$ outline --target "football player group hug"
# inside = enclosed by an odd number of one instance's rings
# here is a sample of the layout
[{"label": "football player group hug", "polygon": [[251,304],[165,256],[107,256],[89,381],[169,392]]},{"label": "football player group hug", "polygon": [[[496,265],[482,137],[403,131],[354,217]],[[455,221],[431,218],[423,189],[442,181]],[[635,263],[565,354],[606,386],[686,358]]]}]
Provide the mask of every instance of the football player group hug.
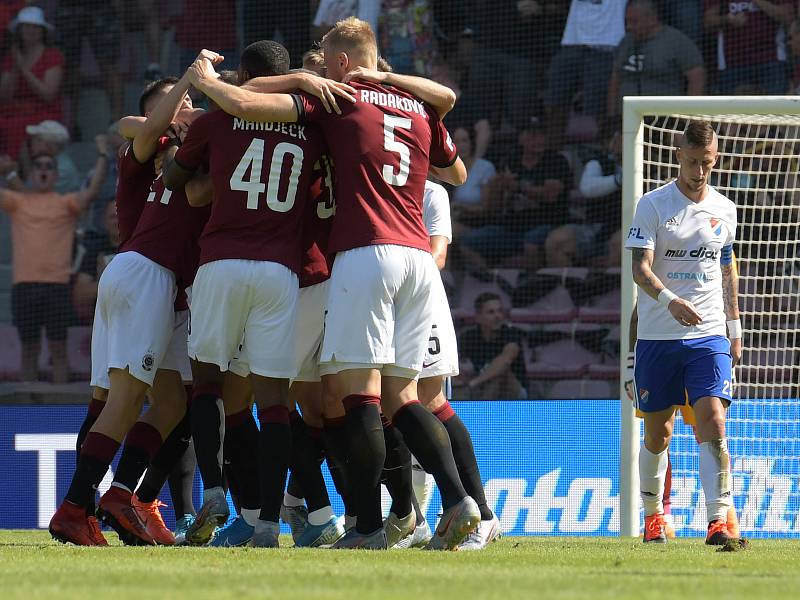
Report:
[{"label": "football player group hug", "polygon": [[[310,71],[289,72],[289,53],[278,42],[260,41],[245,48],[237,73],[214,71],[224,57],[204,49],[182,77],[153,82],[140,97],[140,116],[122,118],[119,130],[131,141],[120,153],[116,204],[122,245],[101,276],[92,337],[92,399],[77,442],[78,459],[71,485],[48,528],[55,539],[81,545],[107,545],[99,521],[113,528],[125,544],[176,544],[161,518],[157,497],[171,471],[188,455],[196,459],[204,487],[201,510],[181,517],[177,541],[191,545],[279,547],[280,519],[288,523],[296,546],[380,549],[410,546],[441,550],[484,548],[500,535],[499,523],[486,501],[470,435],[443,394],[443,379],[459,372],[455,333],[440,275],[451,234],[446,190],[427,177],[460,186],[468,175],[441,120],[455,102],[453,91],[427,79],[396,74],[378,57],[375,36],[368,23],[352,18],[337,23],[303,60]],[[646,428],[639,461],[646,542],[665,542],[669,531],[663,502],[676,404],[692,407],[700,453],[699,472],[709,519],[707,542],[718,546],[738,539],[725,421],[733,390],[732,367],[742,354],[734,251],[736,207],[708,184],[718,157],[718,139],[709,122],[691,121],[677,150],[679,179],[643,196],[625,243],[633,252],[633,277],[640,289],[633,391]],[[443,513],[431,532],[414,489],[411,455],[439,486]],[[320,465],[325,460],[345,505],[344,520],[334,516]],[[120,446],[124,445],[112,485],[95,506],[96,492]],[[208,112],[193,107],[188,92],[192,87],[209,98]],[[393,504],[383,519],[380,484],[385,482]],[[226,492],[230,491],[239,514],[231,521]],[[710,250],[694,260],[680,260],[701,246]],[[195,469],[184,469],[190,483]]]},{"label": "football player group hug", "polygon": [[[131,141],[120,151],[116,202],[121,246],[101,275],[92,336],[92,399],[77,441],[78,461],[69,489],[49,524],[55,539],[81,545],[108,545],[99,523],[112,527],[124,543],[278,547],[281,518],[290,525],[295,545],[377,549],[414,546],[437,550],[480,549],[499,536],[499,522],[486,503],[470,435],[443,394],[443,379],[459,372],[455,335],[440,272],[451,236],[447,192],[427,177],[458,186],[468,175],[441,120],[455,102],[453,91],[427,79],[395,74],[378,58],[376,39],[368,23],[352,18],[339,22],[304,59],[312,70],[289,71],[288,51],[275,41],[259,41],[245,48],[237,73],[214,71],[224,57],[205,49],[180,79],[162,79],[147,86],[140,99],[140,115],[121,119],[120,132]],[[203,505],[196,514],[181,518],[177,540],[161,519],[157,497],[169,474],[191,452],[203,481]],[[437,528],[431,532],[414,491],[411,455],[439,486],[443,512]],[[320,467],[325,459],[345,506],[345,519],[335,517]],[[95,505],[96,493],[121,445],[123,449],[111,486]],[[192,87],[209,99],[209,111],[193,107],[189,92]],[[392,496],[390,514],[384,519],[381,504],[382,481]],[[230,520],[227,491],[234,499],[238,515]]]}]

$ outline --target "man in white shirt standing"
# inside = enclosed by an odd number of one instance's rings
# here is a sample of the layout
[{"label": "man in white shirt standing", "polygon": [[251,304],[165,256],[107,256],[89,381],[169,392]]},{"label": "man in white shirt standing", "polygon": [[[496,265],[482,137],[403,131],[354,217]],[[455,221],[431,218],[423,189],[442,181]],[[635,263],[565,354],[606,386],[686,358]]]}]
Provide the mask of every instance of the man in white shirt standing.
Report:
[{"label": "man in white shirt standing", "polygon": [[734,538],[725,519],[732,502],[731,462],[725,437],[726,410],[732,400],[732,368],[742,355],[742,333],[737,298],[738,278],[732,257],[737,221],[735,205],[707,183],[718,158],[718,139],[709,122],[692,120],[686,127],[676,155],[680,167],[677,180],[645,194],[639,201],[625,246],[632,250],[633,279],[643,293],[639,294],[635,378],[637,408],[644,413],[645,434],[639,461],[641,493],[645,511],[645,542],[666,543],[662,500],[676,400],[685,396],[695,412],[700,450],[699,474],[706,501],[708,523],[707,545],[724,545]]},{"label": "man in white shirt standing", "polygon": [[583,90],[583,112],[600,120],[604,115],[608,84],[612,70],[614,52],[625,34],[625,12],[627,0],[572,0],[559,51],[554,56],[549,69],[545,101],[548,109],[548,136],[553,148],[560,150],[563,145],[563,136],[574,97],[579,90]]}]

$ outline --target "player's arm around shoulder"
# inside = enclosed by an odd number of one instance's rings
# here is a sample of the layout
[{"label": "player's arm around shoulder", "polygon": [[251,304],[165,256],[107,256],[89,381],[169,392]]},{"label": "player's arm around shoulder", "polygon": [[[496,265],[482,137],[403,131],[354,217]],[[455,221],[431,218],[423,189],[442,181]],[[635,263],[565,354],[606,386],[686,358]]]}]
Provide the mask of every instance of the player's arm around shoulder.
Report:
[{"label": "player's arm around shoulder", "polygon": [[416,76],[399,74],[391,71],[383,71],[362,67],[358,67],[346,75],[345,82],[359,80],[391,85],[411,93],[434,109],[441,119],[453,109],[457,98],[454,91],[450,88],[427,78]]},{"label": "player's arm around shoulder", "polygon": [[299,118],[299,113],[293,96],[286,94],[263,94],[225,83],[219,79],[211,61],[205,58],[198,57],[187,72],[193,86],[207,96],[225,112],[234,116],[253,121],[263,121],[296,122]]}]

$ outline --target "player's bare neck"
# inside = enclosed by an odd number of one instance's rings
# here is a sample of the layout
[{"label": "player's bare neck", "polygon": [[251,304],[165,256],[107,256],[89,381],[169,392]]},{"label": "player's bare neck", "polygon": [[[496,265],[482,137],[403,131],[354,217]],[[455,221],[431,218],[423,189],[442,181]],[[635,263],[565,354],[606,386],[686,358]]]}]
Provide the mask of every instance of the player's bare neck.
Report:
[{"label": "player's bare neck", "polygon": [[701,202],[708,194],[708,185],[704,184],[699,191],[692,190],[688,188],[681,178],[677,178],[676,184],[680,192],[689,200],[695,203]]}]

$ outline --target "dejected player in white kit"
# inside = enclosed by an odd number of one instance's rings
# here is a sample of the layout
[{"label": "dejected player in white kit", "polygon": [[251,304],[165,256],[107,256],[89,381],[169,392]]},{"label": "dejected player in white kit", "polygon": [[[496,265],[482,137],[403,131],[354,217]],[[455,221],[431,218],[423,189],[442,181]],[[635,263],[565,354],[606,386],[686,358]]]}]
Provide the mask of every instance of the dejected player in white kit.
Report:
[{"label": "dejected player in white kit", "polygon": [[677,180],[645,194],[639,201],[625,246],[632,250],[633,277],[642,292],[639,296],[635,371],[636,407],[644,414],[645,434],[639,462],[641,492],[645,513],[644,542],[666,543],[662,500],[676,400],[685,395],[695,412],[700,450],[699,473],[706,500],[708,527],[706,544],[723,545],[733,539],[725,518],[732,503],[732,474],[725,429],[726,410],[732,400],[732,365],[742,357],[742,334],[737,297],[738,277],[733,261],[733,243],[737,232],[736,206],[707,183],[719,157],[717,135],[707,121],[691,121],[686,127],[676,154],[680,169]]}]

